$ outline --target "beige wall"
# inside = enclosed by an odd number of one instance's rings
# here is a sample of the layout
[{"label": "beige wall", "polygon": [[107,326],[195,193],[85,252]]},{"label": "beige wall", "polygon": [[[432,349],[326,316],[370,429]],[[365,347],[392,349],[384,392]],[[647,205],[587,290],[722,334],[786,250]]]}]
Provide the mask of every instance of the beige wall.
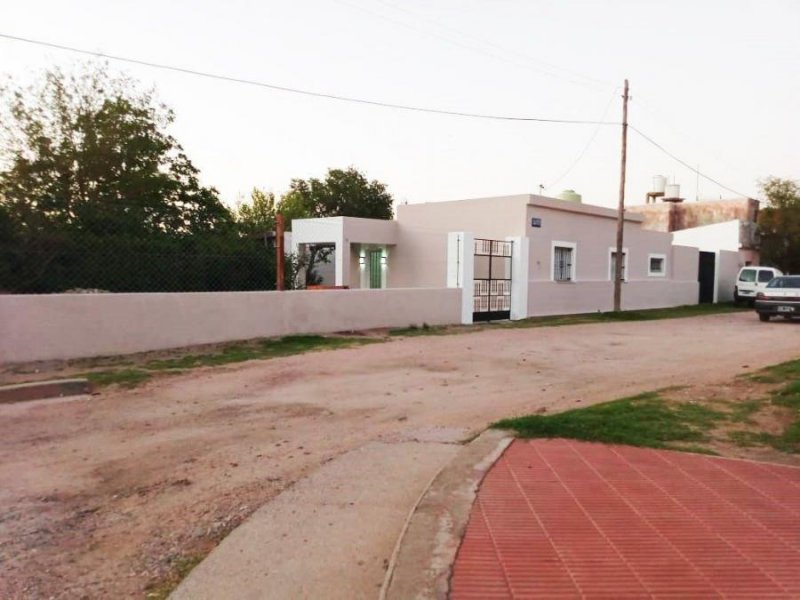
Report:
[{"label": "beige wall", "polygon": [[[575,213],[538,206],[529,206],[527,219],[530,242],[529,260],[531,281],[552,281],[552,243],[557,241],[577,244],[574,258],[576,282],[609,281],[609,250],[616,246],[616,219],[611,216]],[[624,232],[624,246],[627,250],[627,277],[629,281],[640,279],[652,279],[648,274],[649,253],[665,254],[667,258],[667,268],[669,273],[671,248],[671,234],[642,230],[638,222],[626,222]],[[531,218],[541,218],[541,228],[530,227]]]},{"label": "beige wall", "polygon": [[717,302],[731,302],[734,298],[734,289],[739,270],[744,264],[740,259],[739,252],[734,252],[722,250],[717,253],[716,268],[715,276],[717,281]]},{"label": "beige wall", "polygon": [[[613,310],[613,282],[590,282],[563,283],[555,282],[533,282],[529,284],[528,301],[528,315],[533,316],[605,312]],[[634,310],[652,308],[660,308],[697,303],[699,290],[697,281],[659,280],[661,281],[630,281],[623,284],[622,293],[622,310]]]},{"label": "beige wall", "polygon": [[0,363],[115,355],[209,343],[306,333],[324,333],[385,327],[401,327],[413,324],[448,324],[461,322],[461,289],[386,289],[382,290],[341,290],[319,291],[122,294],[0,295]]},{"label": "beige wall", "polygon": [[453,201],[401,205],[397,207],[397,221],[400,230],[411,229],[421,232],[435,232],[446,233],[456,231],[469,231],[479,238],[504,239],[508,236],[516,236],[525,235],[525,222],[526,208],[531,196],[526,194],[510,196]]}]

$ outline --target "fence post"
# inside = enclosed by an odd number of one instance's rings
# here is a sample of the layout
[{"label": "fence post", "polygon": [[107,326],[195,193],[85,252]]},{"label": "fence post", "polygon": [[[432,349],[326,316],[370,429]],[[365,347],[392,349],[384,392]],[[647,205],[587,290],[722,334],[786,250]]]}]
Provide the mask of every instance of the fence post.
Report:
[{"label": "fence post", "polygon": [[285,287],[285,260],[284,241],[285,227],[284,218],[281,213],[277,213],[276,218],[276,259],[277,263],[276,272],[276,289],[279,291],[284,291]]}]

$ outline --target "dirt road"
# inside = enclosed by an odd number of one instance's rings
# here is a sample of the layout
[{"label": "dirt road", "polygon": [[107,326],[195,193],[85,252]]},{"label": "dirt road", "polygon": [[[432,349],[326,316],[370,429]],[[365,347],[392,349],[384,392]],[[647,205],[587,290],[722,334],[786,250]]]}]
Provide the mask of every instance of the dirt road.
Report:
[{"label": "dirt road", "polygon": [[195,371],[151,382],[134,390],[112,390],[93,397],[0,406],[0,598],[144,597],[148,585],[205,552],[253,510],[330,459],[370,441],[431,441],[468,436],[497,418],[541,410],[561,410],[670,385],[719,380],[800,355],[800,324],[793,323],[760,324],[751,312],[686,319],[495,331],[458,335],[409,338],[376,345]]}]

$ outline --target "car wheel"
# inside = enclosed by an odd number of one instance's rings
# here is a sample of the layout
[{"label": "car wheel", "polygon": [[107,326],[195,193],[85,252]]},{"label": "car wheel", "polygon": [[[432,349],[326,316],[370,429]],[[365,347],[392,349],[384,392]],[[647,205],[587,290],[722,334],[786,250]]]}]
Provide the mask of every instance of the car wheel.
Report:
[{"label": "car wheel", "polygon": [[759,313],[759,317],[760,321],[764,322],[768,322],[770,319],[771,315],[762,313]]},{"label": "car wheel", "polygon": [[738,304],[737,305],[740,303],[741,299],[738,293],[738,289],[736,288],[735,287],[733,298],[734,304]]}]

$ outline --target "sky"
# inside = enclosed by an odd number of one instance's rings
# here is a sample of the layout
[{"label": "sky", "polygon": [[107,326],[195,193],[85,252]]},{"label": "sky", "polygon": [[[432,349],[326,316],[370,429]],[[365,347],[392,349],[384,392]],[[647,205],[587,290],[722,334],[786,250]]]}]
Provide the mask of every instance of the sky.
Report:
[{"label": "sky", "polygon": [[[629,122],[674,155],[739,194],[723,189],[683,166],[631,130],[629,134],[626,204],[642,204],[655,174],[680,184],[687,200],[759,195],[758,181],[767,176],[800,178],[800,37],[800,3],[795,0],[582,0],[297,0],[293,1],[83,0],[0,0],[0,33],[294,88],[398,104],[494,115],[620,122],[622,80],[631,80]],[[407,111],[316,98],[111,61],[111,66],[157,89],[159,99],[174,109],[177,118],[171,130],[201,173],[202,183],[216,187],[229,205],[255,187],[281,194],[293,178],[323,177],[327,169],[352,166],[387,184],[396,201],[413,203],[524,193],[555,195],[565,189],[576,189],[587,203],[615,207],[619,191],[621,130],[619,125],[581,125],[475,119]],[[0,72],[24,83],[54,64],[68,68],[84,58],[67,52],[0,38]]]}]

